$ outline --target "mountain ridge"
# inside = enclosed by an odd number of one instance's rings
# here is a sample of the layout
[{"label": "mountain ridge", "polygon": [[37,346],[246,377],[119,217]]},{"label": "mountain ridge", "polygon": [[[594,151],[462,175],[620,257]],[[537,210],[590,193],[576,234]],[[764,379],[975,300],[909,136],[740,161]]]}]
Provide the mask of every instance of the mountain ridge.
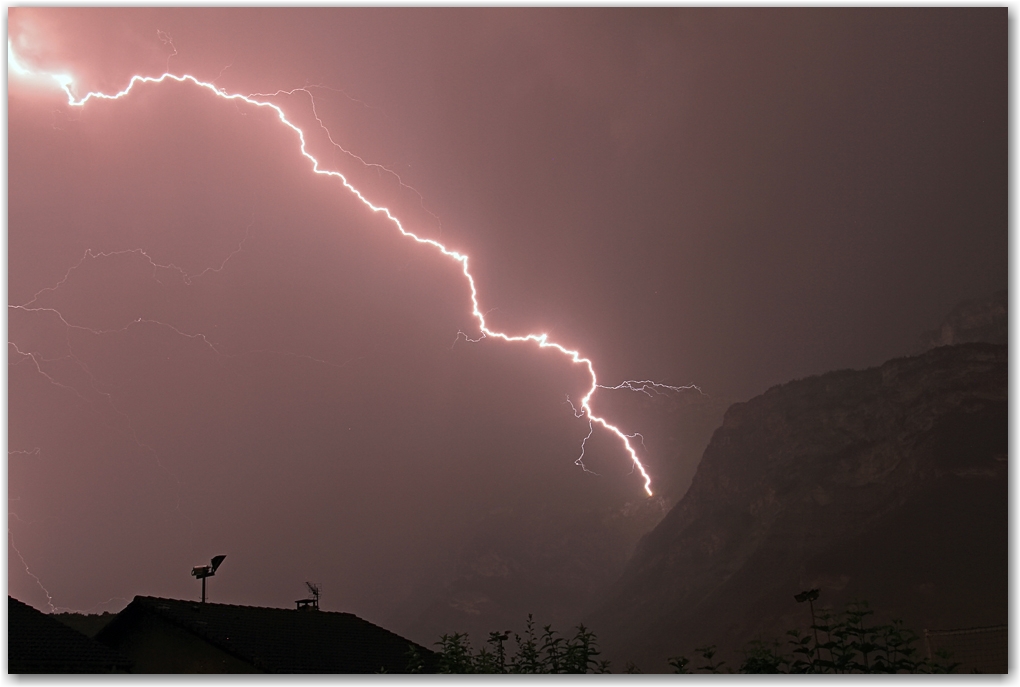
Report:
[{"label": "mountain ridge", "polygon": [[822,602],[838,605],[860,596],[919,629],[1005,623],[1007,591],[1007,347],[984,342],[934,348],[918,356],[897,358],[867,370],[839,370],[774,386],[758,397],[730,406],[708,445],[687,494],[638,545],[621,578],[585,620],[598,630],[606,655],[615,664],[633,660],[644,669],[664,670],[666,658],[712,642],[735,651],[751,639],[777,637],[787,628],[808,624],[791,595],[814,586],[822,589]]}]

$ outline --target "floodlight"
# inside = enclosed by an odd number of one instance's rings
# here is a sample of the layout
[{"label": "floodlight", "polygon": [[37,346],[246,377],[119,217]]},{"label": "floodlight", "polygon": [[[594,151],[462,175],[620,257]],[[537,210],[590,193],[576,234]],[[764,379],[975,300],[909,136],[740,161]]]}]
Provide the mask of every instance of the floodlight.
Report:
[{"label": "floodlight", "polygon": [[204,604],[206,600],[206,578],[214,575],[217,569],[226,557],[226,555],[218,555],[211,559],[210,565],[194,566],[191,572],[192,576],[202,580],[202,596],[201,600]]}]

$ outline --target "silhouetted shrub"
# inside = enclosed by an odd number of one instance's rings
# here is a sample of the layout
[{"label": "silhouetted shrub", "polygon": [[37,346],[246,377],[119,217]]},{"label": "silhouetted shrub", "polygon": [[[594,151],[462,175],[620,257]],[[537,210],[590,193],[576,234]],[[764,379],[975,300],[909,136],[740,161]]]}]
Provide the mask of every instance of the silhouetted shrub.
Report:
[{"label": "silhouetted shrub", "polygon": [[[812,607],[812,623],[807,633],[795,628],[786,632],[788,652],[783,652],[779,640],[769,643],[759,640],[751,642],[744,651],[744,659],[735,672],[744,673],[946,673],[954,671],[959,664],[950,662],[948,653],[941,652],[932,660],[921,657],[915,645],[919,638],[915,632],[904,627],[902,621],[894,620],[889,624],[869,625],[867,620],[873,613],[866,601],[853,601],[838,615],[825,610],[816,616]],[[710,673],[731,672],[722,661],[714,661],[716,646],[705,646],[694,649],[703,661],[697,671]],[[689,660],[682,655],[668,659],[675,673],[686,673]]]},{"label": "silhouetted shrub", "polygon": [[[529,614],[524,636],[513,633],[516,651],[513,655],[508,654],[506,646],[512,631],[490,632],[486,647],[473,651],[467,634],[443,635],[438,643],[439,673],[518,673],[537,674],[560,673],[608,673],[608,662],[596,660],[599,653],[595,635],[583,625],[579,625],[574,636],[569,639],[559,635],[550,625],[544,626],[541,636],[536,635],[533,618]],[[412,654],[411,672],[421,672],[421,661]]]},{"label": "silhouetted shrub", "polygon": [[[687,656],[671,656],[668,661],[674,673],[932,673],[952,673],[960,664],[950,662],[948,653],[939,651],[933,661],[922,657],[915,646],[920,637],[897,619],[888,624],[870,625],[868,619],[873,613],[866,601],[853,601],[838,615],[824,609],[817,614],[811,604],[812,623],[807,632],[797,629],[786,631],[786,652],[779,641],[751,641],[743,651],[744,658],[735,671],[716,657],[716,645],[699,646],[694,650],[701,660],[693,672]],[[609,661],[597,661],[599,651],[595,634],[583,625],[578,626],[573,638],[562,637],[548,624],[538,636],[530,614],[523,637],[510,631],[490,632],[485,647],[473,651],[467,634],[443,635],[438,643],[438,673],[609,673]],[[409,672],[424,672],[424,662],[412,648]],[[798,595],[798,601],[817,599],[817,590]],[[507,643],[512,635],[516,648],[515,654],[508,654]],[[626,673],[641,673],[635,664],[627,662]]]}]

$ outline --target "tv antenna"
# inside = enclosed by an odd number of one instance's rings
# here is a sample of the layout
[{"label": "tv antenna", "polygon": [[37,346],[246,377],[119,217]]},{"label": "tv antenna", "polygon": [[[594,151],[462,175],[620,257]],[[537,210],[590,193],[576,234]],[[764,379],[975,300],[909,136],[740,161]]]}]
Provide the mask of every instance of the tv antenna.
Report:
[{"label": "tv antenna", "polygon": [[217,555],[211,559],[210,565],[196,566],[191,570],[191,575],[202,581],[202,591],[201,602],[205,604],[206,598],[206,578],[214,576],[217,569],[226,557],[226,555]]},{"label": "tv antenna", "polygon": [[319,610],[319,598],[321,591],[321,585],[317,583],[307,582],[305,583],[312,597],[296,601],[298,610]]}]

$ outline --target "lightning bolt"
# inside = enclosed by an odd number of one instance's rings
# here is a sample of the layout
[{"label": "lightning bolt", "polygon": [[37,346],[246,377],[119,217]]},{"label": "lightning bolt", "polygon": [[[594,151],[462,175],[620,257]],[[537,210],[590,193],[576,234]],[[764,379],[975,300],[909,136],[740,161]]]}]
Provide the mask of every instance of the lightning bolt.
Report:
[{"label": "lightning bolt", "polygon": [[[11,547],[21,561],[26,574],[33,578],[38,586],[46,596],[50,613],[56,613],[67,612],[88,615],[100,608],[108,605],[115,601],[130,601],[122,597],[113,597],[95,604],[91,607],[86,609],[77,609],[54,605],[53,597],[39,577],[31,571],[26,560],[21,552],[15,544],[13,532],[8,527],[9,542]],[[29,525],[36,524],[32,521],[25,521],[13,512],[9,512],[9,516]]]},{"label": "lightning bolt", "polygon": [[34,579],[38,586],[47,597],[47,604],[51,613],[56,610],[52,602],[53,598],[41,581],[40,578],[31,571],[24,557],[16,545],[14,539],[13,533],[8,527],[9,541],[10,545],[21,561],[25,571],[28,575]]},{"label": "lightning bolt", "polygon": [[684,391],[693,390],[697,391],[703,395],[704,393],[697,385],[673,386],[648,380],[627,380],[615,386],[598,385],[598,388],[609,390],[625,390],[643,393],[651,398],[654,395],[667,395],[667,392],[679,393]]},{"label": "lightning bolt", "polygon": [[331,145],[345,155],[357,161],[366,168],[375,169],[394,177],[400,187],[413,193],[418,199],[420,208],[435,220],[438,226],[440,237],[443,229],[441,218],[425,206],[424,198],[418,190],[405,183],[398,173],[384,165],[367,161],[362,157],[347,149],[333,139],[332,135],[321,119],[318,113],[314,95],[310,89],[317,88],[334,91],[341,94],[350,100],[367,108],[373,107],[363,101],[352,97],[342,90],[319,84],[313,84],[300,88],[285,90],[279,90],[272,93],[253,93],[248,95],[249,98],[262,97],[277,97],[283,95],[292,95],[301,91],[308,95],[311,105],[311,112],[321,130],[324,132]]},{"label": "lightning bolt", "polygon": [[[458,264],[469,288],[472,318],[477,322],[480,335],[473,339],[460,331],[457,336],[476,343],[487,337],[510,343],[530,343],[541,349],[553,349],[568,359],[572,365],[584,368],[590,379],[590,386],[574,409],[576,417],[588,419],[589,433],[582,444],[581,455],[575,462],[583,468],[584,449],[597,424],[618,439],[635,470],[642,476],[646,495],[652,496],[651,479],[631,440],[640,435],[626,433],[603,417],[596,414],[592,406],[593,397],[599,389],[624,389],[649,394],[697,387],[677,387],[646,381],[627,381],[615,386],[606,386],[599,383],[593,362],[578,351],[551,340],[547,333],[532,333],[513,335],[490,328],[480,305],[475,279],[469,268],[469,257],[465,254],[448,248],[439,241],[411,233],[387,207],[372,202],[339,171],[325,168],[308,150],[305,132],[291,121],[280,106],[263,98],[303,91],[311,97],[311,92],[306,88],[267,94],[250,94],[230,93],[214,84],[189,74],[177,75],[167,71],[159,76],[133,75],[123,89],[114,93],[91,91],[78,98],[73,90],[74,80],[69,74],[41,71],[30,68],[19,60],[9,40],[8,45],[8,69],[18,76],[51,80],[66,96],[69,107],[82,108],[91,100],[118,100],[126,97],[140,84],[159,84],[170,81],[192,85],[224,100],[273,111],[281,124],[296,136],[300,153],[310,164],[313,173],[336,179],[368,209],[385,217],[402,236],[433,249]],[[190,335],[175,329],[181,335],[199,338],[219,354],[214,345],[201,334]],[[366,164],[364,160],[343,149],[330,136],[329,140],[336,148]],[[160,31],[159,38],[173,48],[172,38]],[[312,97],[313,114],[320,127],[325,127],[315,110],[315,103]],[[395,175],[391,170],[378,166],[385,171]],[[68,327],[77,326],[64,321]],[[397,177],[402,187],[406,185]]]},{"label": "lightning bolt", "polygon": [[172,36],[167,32],[157,29],[157,36],[164,46],[168,46],[174,51],[167,56],[165,72],[169,72],[170,68],[169,67],[170,59],[178,54],[176,47],[173,42]]}]

